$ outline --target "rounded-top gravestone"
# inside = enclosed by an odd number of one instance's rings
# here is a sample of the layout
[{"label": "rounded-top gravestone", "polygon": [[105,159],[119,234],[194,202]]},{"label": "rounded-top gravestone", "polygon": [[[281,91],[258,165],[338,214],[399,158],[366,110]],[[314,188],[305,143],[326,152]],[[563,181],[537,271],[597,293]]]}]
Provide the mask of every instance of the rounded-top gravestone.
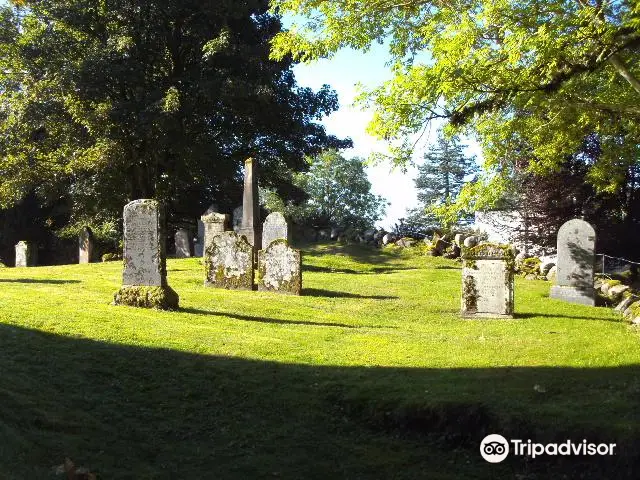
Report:
[{"label": "rounded-top gravestone", "polygon": [[574,219],[563,224],[558,233],[557,242],[556,285],[551,287],[550,297],[563,300],[567,302],[595,306],[595,294],[593,286],[594,278],[595,249],[596,235],[594,228],[586,221],[579,219]]},{"label": "rounded-top gravestone", "polygon": [[283,214],[279,212],[271,212],[266,218],[263,224],[262,233],[262,246],[265,250],[273,241],[282,239],[289,242],[289,233],[288,224]]}]

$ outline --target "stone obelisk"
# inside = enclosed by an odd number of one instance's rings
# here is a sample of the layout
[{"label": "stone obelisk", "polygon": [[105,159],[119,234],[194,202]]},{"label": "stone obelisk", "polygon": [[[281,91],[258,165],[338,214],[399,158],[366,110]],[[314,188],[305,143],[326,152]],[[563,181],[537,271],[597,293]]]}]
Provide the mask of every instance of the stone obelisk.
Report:
[{"label": "stone obelisk", "polygon": [[238,234],[246,236],[247,240],[254,248],[257,251],[261,249],[261,225],[259,215],[258,190],[257,167],[257,163],[254,159],[250,158],[245,161],[244,187],[243,200],[243,212],[242,221]]}]

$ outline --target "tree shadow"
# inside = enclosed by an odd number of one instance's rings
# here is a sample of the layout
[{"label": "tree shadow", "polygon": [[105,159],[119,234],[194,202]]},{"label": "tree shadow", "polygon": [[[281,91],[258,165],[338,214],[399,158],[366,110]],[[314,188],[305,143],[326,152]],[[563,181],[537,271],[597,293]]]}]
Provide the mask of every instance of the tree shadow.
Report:
[{"label": "tree shadow", "polygon": [[581,245],[574,242],[568,242],[568,247],[571,259],[573,260],[574,266],[568,277],[569,283],[577,289],[593,295],[594,272],[595,256],[592,248],[586,248]]},{"label": "tree shadow", "polygon": [[373,295],[362,295],[353,293],[336,291],[327,290],[323,289],[309,288],[303,288],[302,295],[306,296],[317,297],[340,298],[374,299],[377,300],[388,300],[399,299],[399,296]]},{"label": "tree shadow", "polygon": [[30,284],[34,283],[47,284],[63,284],[82,283],[78,280],[69,280],[47,279],[38,279],[22,278],[17,279],[0,279],[0,283],[19,283]]},{"label": "tree shadow", "polygon": [[303,267],[303,271],[323,273],[339,273],[360,275],[381,274],[389,274],[399,271],[418,270],[414,267],[376,267],[359,270],[345,268],[323,267],[305,264]]},{"label": "tree shadow", "polygon": [[[98,473],[100,478],[135,479],[213,478],[220,479],[269,478],[452,479],[538,478],[635,479],[640,462],[636,446],[640,430],[640,412],[637,407],[640,365],[605,368],[504,367],[490,368],[413,368],[324,366],[209,355],[107,343],[0,325],[0,430],[3,439],[0,451],[0,479],[53,478],[51,468],[67,456]],[[564,441],[618,443],[615,457],[552,457],[524,458],[510,455],[504,463],[488,466],[478,453],[478,444],[488,434],[497,432],[508,438],[530,439],[540,443]],[[202,341],[227,341],[223,336]]]},{"label": "tree shadow", "polygon": [[517,319],[528,319],[537,317],[552,318],[563,318],[581,320],[599,321],[608,322],[619,323],[623,323],[622,318],[618,319],[605,318],[593,316],[593,317],[586,316],[566,315],[557,314],[537,313],[520,313],[516,312],[513,316]]},{"label": "tree shadow", "polygon": [[461,270],[462,267],[460,266],[453,266],[440,265],[433,267],[438,270]]},{"label": "tree shadow", "polygon": [[289,320],[268,318],[243,315],[224,312],[216,312],[192,308],[180,308],[179,311],[192,314],[217,316],[222,317],[227,317],[242,321],[262,323],[300,325],[322,327],[349,328],[349,329],[368,328],[377,328],[375,327],[364,327],[353,325],[339,323],[306,321],[302,320]]}]

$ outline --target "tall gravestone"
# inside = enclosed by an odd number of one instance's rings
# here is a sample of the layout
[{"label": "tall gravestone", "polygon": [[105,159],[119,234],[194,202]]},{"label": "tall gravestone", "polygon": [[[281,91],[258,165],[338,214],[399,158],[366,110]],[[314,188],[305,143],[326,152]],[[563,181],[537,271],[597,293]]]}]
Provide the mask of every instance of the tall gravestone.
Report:
[{"label": "tall gravestone", "polygon": [[92,259],[93,245],[93,235],[91,230],[89,227],[85,227],[81,232],[78,239],[79,245],[79,264],[86,264],[91,263]]},{"label": "tall gravestone", "polygon": [[302,290],[302,271],[301,252],[288,246],[285,239],[273,240],[264,250],[259,251],[258,256],[258,290],[263,291],[270,291],[287,294],[300,295]]},{"label": "tall gravestone", "polygon": [[178,307],[179,299],[177,293],[168,286],[166,278],[166,254],[163,209],[156,200],[142,199],[131,202],[124,207],[124,244],[123,259],[124,263],[123,278],[123,285],[114,297],[114,304],[149,308],[174,309]]},{"label": "tall gravestone", "polygon": [[36,265],[37,261],[37,251],[32,243],[24,241],[19,241],[15,246],[15,267],[31,267]]},{"label": "tall gravestone", "polygon": [[254,248],[248,243],[247,238],[230,231],[217,234],[206,248],[204,260],[205,268],[205,286],[238,290],[254,290]]},{"label": "tall gravestone", "polygon": [[266,218],[262,228],[262,248],[266,249],[272,241],[283,239],[287,241],[287,244],[290,241],[288,224],[282,213],[278,212],[274,212],[269,214]]},{"label": "tall gravestone", "polygon": [[176,257],[179,258],[189,258],[193,256],[193,239],[190,233],[187,229],[180,229],[175,232],[174,238]]},{"label": "tall gravestone", "polygon": [[244,187],[243,196],[243,211],[241,224],[238,233],[245,236],[250,244],[258,251],[261,247],[261,228],[259,214],[258,191],[257,166],[256,162],[251,157],[245,161]]},{"label": "tall gravestone", "polygon": [[203,246],[205,251],[212,242],[214,237],[228,230],[229,216],[230,215],[219,213],[210,209],[201,217],[204,227],[204,241]]},{"label": "tall gravestone", "polygon": [[462,275],[462,288],[461,313],[464,318],[513,318],[514,302],[514,258],[513,251],[507,246],[485,243],[474,247],[462,249],[463,266]]},{"label": "tall gravestone", "polygon": [[563,224],[558,233],[557,242],[556,285],[551,286],[550,297],[572,303],[595,306],[594,275],[596,233],[592,226],[584,220],[574,219]]}]

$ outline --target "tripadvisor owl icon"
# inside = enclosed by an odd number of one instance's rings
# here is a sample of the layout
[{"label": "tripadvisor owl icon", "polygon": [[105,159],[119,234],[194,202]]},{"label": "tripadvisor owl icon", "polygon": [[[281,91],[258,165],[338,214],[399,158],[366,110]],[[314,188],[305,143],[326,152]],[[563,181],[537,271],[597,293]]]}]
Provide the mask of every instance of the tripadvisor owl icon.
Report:
[{"label": "tripadvisor owl icon", "polygon": [[509,455],[509,443],[505,438],[497,434],[492,434],[485,437],[480,444],[480,452],[482,457],[489,463],[500,463]]}]

